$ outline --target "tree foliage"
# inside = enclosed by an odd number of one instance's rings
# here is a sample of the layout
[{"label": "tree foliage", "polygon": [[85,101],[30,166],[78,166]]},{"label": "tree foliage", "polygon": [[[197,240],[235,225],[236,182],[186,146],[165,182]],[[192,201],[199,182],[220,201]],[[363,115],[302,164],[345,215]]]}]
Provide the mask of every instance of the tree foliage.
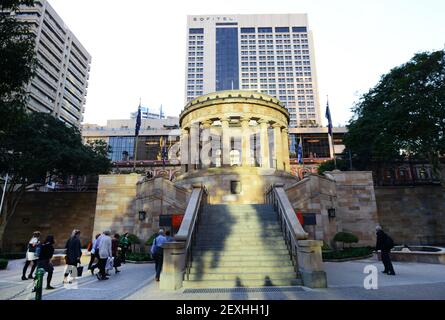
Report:
[{"label": "tree foliage", "polygon": [[82,143],[81,135],[78,129],[66,126],[63,122],[48,114],[30,112],[26,111],[28,95],[26,91],[27,85],[35,74],[38,64],[35,51],[35,35],[31,32],[29,24],[18,21],[13,14],[18,11],[20,5],[33,5],[33,0],[1,0],[0,5],[0,156],[0,177],[8,177],[7,184],[2,181],[0,185],[0,193],[5,192],[4,202],[0,214],[0,242],[7,224],[13,215],[21,198],[26,191],[47,182],[48,178],[91,175],[110,172],[111,163],[108,157],[108,147],[102,142],[94,142],[88,145]]},{"label": "tree foliage", "polygon": [[336,168],[334,160],[330,160],[322,163],[318,168],[318,173],[319,175],[323,175],[325,171],[333,171],[336,169],[340,170],[341,171],[348,171],[350,170],[350,166],[348,162],[344,160],[336,159],[337,166]]},{"label": "tree foliage", "polygon": [[348,133],[345,138],[345,145],[352,150],[355,158],[354,166],[360,162],[364,168],[372,161],[388,162],[409,157],[421,160],[428,160],[437,170],[439,162],[439,156],[445,154],[445,51],[418,53],[410,61],[392,70],[387,74],[383,76],[378,84],[362,97],[353,109],[354,115],[348,126]]}]

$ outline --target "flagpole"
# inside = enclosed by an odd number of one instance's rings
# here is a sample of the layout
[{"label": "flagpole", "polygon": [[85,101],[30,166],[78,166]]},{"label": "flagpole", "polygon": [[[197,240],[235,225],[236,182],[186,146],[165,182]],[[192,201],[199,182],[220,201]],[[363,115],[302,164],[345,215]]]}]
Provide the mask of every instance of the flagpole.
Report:
[{"label": "flagpole", "polygon": [[138,140],[138,136],[135,136],[134,153],[134,157],[133,172],[136,172],[136,164],[137,154]]},{"label": "flagpole", "polygon": [[134,159],[133,167],[133,171],[135,174],[136,170],[137,152],[138,144],[138,139],[140,131],[141,121],[142,123],[141,108],[141,97],[140,99],[140,103],[138,108],[138,112],[136,121],[135,130],[135,135],[134,152],[133,161]]}]

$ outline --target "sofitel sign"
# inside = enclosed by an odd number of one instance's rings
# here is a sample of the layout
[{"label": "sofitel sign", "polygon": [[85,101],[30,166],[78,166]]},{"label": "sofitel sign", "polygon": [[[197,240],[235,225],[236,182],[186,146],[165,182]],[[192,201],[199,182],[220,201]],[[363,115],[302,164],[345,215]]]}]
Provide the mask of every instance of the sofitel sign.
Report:
[{"label": "sofitel sign", "polygon": [[225,21],[225,22],[229,21],[234,22],[235,20],[235,18],[231,17],[217,17],[214,16],[210,17],[193,17],[193,21],[202,21],[200,22],[207,21]]}]

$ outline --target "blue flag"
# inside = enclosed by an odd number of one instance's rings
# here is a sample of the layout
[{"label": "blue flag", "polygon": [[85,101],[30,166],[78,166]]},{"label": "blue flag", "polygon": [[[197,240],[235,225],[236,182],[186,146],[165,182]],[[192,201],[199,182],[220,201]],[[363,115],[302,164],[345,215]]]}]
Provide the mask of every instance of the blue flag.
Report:
[{"label": "blue flag", "polygon": [[141,106],[139,105],[137,118],[136,119],[135,136],[138,137],[139,135],[141,124],[141,116],[142,118],[141,111]]},{"label": "blue flag", "polygon": [[329,106],[329,102],[327,102],[327,104],[326,115],[325,115],[328,121],[328,131],[330,136],[332,136],[333,132],[333,128],[331,115]]},{"label": "blue flag", "polygon": [[303,164],[303,145],[302,138],[300,138],[300,142],[298,146],[298,162],[299,164]]}]

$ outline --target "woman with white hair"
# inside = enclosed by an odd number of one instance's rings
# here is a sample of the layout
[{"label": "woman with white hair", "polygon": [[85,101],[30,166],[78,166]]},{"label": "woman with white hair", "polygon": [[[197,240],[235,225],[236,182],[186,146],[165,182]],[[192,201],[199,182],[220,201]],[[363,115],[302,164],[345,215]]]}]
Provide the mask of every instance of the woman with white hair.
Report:
[{"label": "woman with white hair", "polygon": [[163,250],[162,246],[166,241],[167,243],[167,238],[165,237],[165,233],[163,229],[159,229],[158,235],[153,242],[153,244],[151,250],[152,257],[153,257],[155,261],[156,277],[156,281],[160,281],[160,275],[162,270],[163,262]]},{"label": "woman with white hair", "polygon": [[112,257],[112,240],[110,236],[111,234],[111,230],[107,230],[103,232],[103,236],[102,236],[98,247],[99,253],[99,262],[98,266],[100,271],[98,275],[97,276],[99,280],[108,280],[108,277],[106,277],[106,270],[105,270],[108,258]]}]

